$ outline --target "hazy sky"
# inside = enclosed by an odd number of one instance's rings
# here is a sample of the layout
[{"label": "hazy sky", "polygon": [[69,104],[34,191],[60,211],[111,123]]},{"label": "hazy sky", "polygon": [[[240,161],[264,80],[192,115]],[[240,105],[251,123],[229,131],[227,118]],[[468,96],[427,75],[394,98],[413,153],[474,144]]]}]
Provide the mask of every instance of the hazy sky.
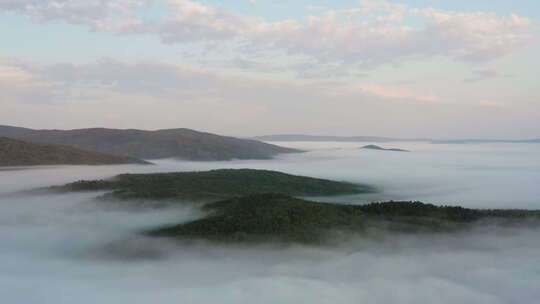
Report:
[{"label": "hazy sky", "polygon": [[75,128],[95,126],[150,129],[184,127],[231,135],[245,136],[281,133],[302,133],[336,135],[366,135],[451,138],[462,137],[523,138],[540,136],[540,88],[538,74],[540,66],[540,6],[537,0],[440,0],[359,1],[353,0],[297,0],[293,1],[245,0],[108,0],[0,0],[0,124],[40,128]]}]

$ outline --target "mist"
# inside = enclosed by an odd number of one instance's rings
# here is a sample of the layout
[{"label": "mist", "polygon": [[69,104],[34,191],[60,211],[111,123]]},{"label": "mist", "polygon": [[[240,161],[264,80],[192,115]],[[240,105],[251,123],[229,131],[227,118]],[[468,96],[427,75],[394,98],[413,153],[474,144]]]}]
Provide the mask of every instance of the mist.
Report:
[{"label": "mist", "polygon": [[256,168],[278,170],[289,173],[371,184],[379,188],[380,193],[327,199],[357,204],[373,200],[400,199],[416,199],[435,204],[457,204],[468,207],[489,208],[525,208],[540,209],[538,145],[434,145],[419,143],[391,143],[388,147],[414,150],[410,153],[371,151],[356,149],[363,144],[339,143],[286,143],[290,146],[311,150],[307,153],[282,156],[273,161],[191,162],[161,160],[154,166],[63,166],[0,170],[0,293],[5,303],[333,303],[490,303],[535,303],[539,297],[540,267],[538,228],[503,228],[492,225],[480,226],[470,232],[444,235],[394,235],[379,239],[350,238],[346,243],[331,247],[287,246],[228,246],[205,243],[186,243],[142,237],[139,232],[164,225],[188,221],[204,215],[195,207],[135,208],[95,201],[99,193],[11,195],[19,191],[85,179],[105,178],[121,173],[134,173],[203,170],[218,168]]},{"label": "mist", "polygon": [[[306,150],[308,153],[283,155],[274,160],[266,161],[198,162],[182,162],[181,170],[207,170],[221,168],[250,168],[275,170],[289,173],[357,183],[369,184],[378,188],[379,192],[374,194],[326,198],[318,198],[319,200],[338,201],[350,203],[364,203],[374,201],[401,200],[418,200],[439,205],[447,204],[473,208],[507,208],[540,209],[540,144],[434,144],[419,142],[395,142],[382,145],[386,148],[399,148],[413,151],[411,153],[367,150],[359,148],[370,143],[318,142],[272,142],[283,146]],[[162,166],[176,166],[176,161],[157,161]]]}]

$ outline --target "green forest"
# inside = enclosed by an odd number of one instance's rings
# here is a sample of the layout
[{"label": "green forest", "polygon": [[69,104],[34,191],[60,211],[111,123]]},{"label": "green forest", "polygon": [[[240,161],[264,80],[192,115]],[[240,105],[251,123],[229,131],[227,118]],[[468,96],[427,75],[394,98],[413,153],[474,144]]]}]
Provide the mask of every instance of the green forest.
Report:
[{"label": "green forest", "polygon": [[415,201],[399,202],[378,202],[362,205],[323,203],[301,199],[307,196],[330,196],[369,193],[378,191],[375,187],[308,177],[292,175],[274,171],[246,169],[224,169],[212,171],[145,174],[123,174],[107,180],[81,181],[49,188],[54,191],[69,192],[92,191],[110,191],[100,199],[133,201],[142,200],[166,200],[173,203],[202,202],[201,207],[208,215],[198,220],[144,232],[147,236],[166,237],[188,240],[198,239],[222,242],[284,242],[322,244],[340,235],[376,235],[382,233],[438,233],[462,231],[480,223],[495,223],[499,225],[523,225],[529,223],[537,224],[540,217],[540,211],[516,210],[479,210],[453,206],[438,206]]}]

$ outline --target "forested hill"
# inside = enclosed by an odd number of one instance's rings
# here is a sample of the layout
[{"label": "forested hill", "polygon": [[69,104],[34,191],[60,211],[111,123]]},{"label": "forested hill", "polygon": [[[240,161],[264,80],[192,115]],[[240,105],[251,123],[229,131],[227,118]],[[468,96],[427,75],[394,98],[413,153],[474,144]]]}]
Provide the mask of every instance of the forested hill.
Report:
[{"label": "forested hill", "polygon": [[336,241],[343,237],[356,236],[381,237],[386,234],[421,233],[441,233],[462,232],[479,227],[510,228],[517,226],[536,227],[540,226],[540,211],[528,210],[480,210],[464,208],[457,206],[439,206],[417,202],[386,202],[361,205],[308,201],[297,196],[331,196],[369,193],[377,190],[367,185],[355,184],[287,174],[274,171],[246,169],[224,169],[202,172],[186,172],[143,174],[123,174],[107,180],[80,181],[61,186],[49,187],[48,190],[63,192],[97,191],[105,204],[130,204],[134,207],[141,206],[157,207],[178,204],[192,204],[203,209],[204,217],[174,225],[156,228],[146,232],[147,236],[176,238],[182,240],[202,240],[224,242],[283,242],[319,244]]},{"label": "forested hill", "polygon": [[216,202],[205,206],[208,216],[190,222],[154,229],[146,234],[151,236],[176,238],[181,240],[198,239],[223,242],[283,242],[321,244],[336,242],[342,237],[359,236],[381,237],[385,234],[404,234],[461,232],[483,226],[501,229],[519,226],[524,227],[539,227],[540,211],[514,210],[479,210],[448,206],[438,206],[417,202],[396,202],[374,203],[363,205],[346,205],[308,201],[280,194],[259,194]]},{"label": "forested hill", "polygon": [[223,136],[186,129],[172,129],[152,131],[129,129],[124,130],[99,128],[68,130],[38,130],[7,126],[0,126],[0,135],[17,139],[43,143],[67,145],[98,152],[129,156],[144,159],[176,158],[180,159],[204,161],[241,159],[269,159],[281,153],[296,153],[301,151],[269,144],[257,141]]},{"label": "forested hill", "polygon": [[91,191],[112,190],[111,196],[117,199],[186,199],[215,200],[259,193],[277,193],[298,196],[324,196],[354,194],[374,192],[376,190],[369,186],[287,174],[275,171],[246,169],[223,169],[201,172],[185,172],[142,174],[123,174],[107,180],[80,181],[62,186],[51,188],[60,191]]},{"label": "forested hill", "polygon": [[98,165],[121,164],[148,164],[150,163],[135,158],[119,156],[103,153],[88,151],[68,146],[59,145],[43,144],[33,143],[4,137],[0,137],[0,166],[23,166],[46,165]]}]

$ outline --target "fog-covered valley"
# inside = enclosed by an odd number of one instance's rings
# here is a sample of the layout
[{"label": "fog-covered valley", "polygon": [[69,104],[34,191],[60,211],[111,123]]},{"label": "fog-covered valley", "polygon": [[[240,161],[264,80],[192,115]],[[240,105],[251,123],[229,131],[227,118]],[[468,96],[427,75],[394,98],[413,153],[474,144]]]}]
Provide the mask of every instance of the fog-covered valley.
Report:
[{"label": "fog-covered valley", "polygon": [[374,194],[319,199],[357,204],[374,200],[413,200],[478,208],[517,208],[540,209],[540,163],[538,159],[540,146],[523,144],[458,145],[436,145],[420,143],[392,143],[391,147],[407,149],[412,153],[360,150],[361,143],[281,143],[286,146],[310,150],[306,153],[288,155],[267,161],[185,162],[173,160],[158,160],[155,166],[66,166],[25,169],[5,169],[0,171],[0,292],[5,303],[300,303],[534,303],[540,295],[537,287],[540,282],[540,229],[528,227],[501,228],[493,225],[479,226],[471,232],[442,235],[395,235],[377,239],[353,238],[335,247],[317,247],[294,245],[229,246],[195,242],[183,243],[141,237],[140,231],[196,218],[204,215],[195,207],[133,208],[93,200],[99,193],[55,194],[22,194],[18,191],[88,179],[104,178],[127,172],[135,173],[204,170],[219,168],[253,168],[277,170],[289,173],[369,184],[381,190]]}]

